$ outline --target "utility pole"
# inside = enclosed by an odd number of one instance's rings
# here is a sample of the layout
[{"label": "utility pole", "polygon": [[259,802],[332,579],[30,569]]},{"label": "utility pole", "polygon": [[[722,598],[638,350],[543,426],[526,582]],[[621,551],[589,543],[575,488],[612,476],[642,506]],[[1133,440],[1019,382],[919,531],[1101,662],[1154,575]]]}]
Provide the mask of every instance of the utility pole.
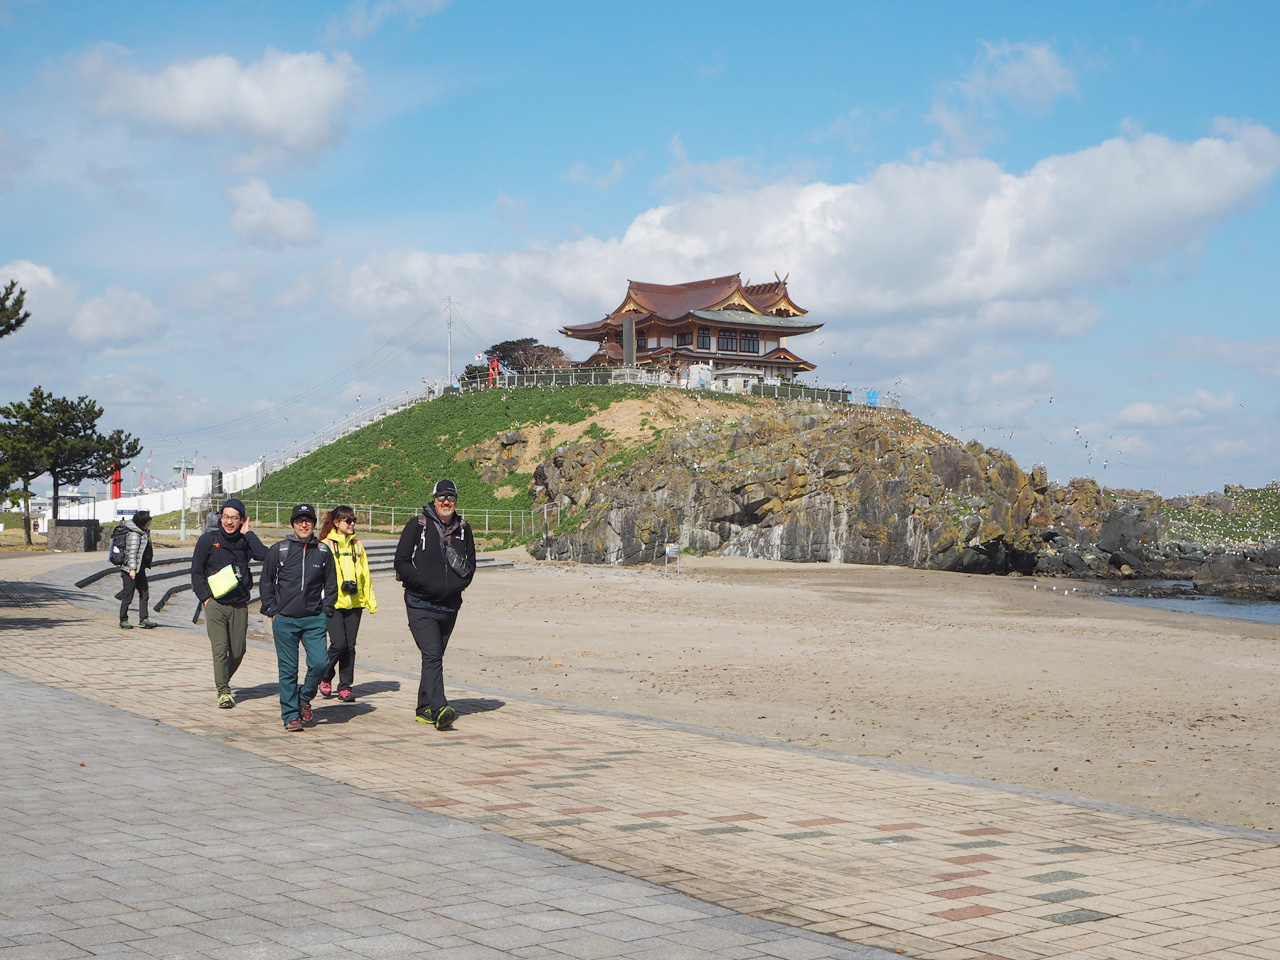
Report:
[{"label": "utility pole", "polygon": [[180,473],[182,482],[182,503],[180,527],[181,527],[180,540],[185,541],[187,537],[186,528],[186,520],[187,501],[186,494],[188,473],[194,465],[193,461],[189,461],[184,456],[173,467],[175,473]]},{"label": "utility pole", "polygon": [[448,381],[451,386],[454,382],[454,377],[452,363],[452,340],[453,310],[451,297],[446,297],[447,309],[447,352],[448,374]]}]

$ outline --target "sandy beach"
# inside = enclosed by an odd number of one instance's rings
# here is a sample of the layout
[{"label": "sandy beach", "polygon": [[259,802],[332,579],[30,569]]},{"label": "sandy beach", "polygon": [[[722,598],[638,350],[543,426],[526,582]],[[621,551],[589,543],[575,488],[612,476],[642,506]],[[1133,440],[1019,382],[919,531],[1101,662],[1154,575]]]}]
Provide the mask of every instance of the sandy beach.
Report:
[{"label": "sandy beach", "polygon": [[[767,737],[1123,804],[1274,830],[1280,821],[1280,627],[1128,607],[1085,593],[1080,583],[925,572],[893,567],[806,565],[724,558],[683,558],[680,576],[653,568],[612,568],[529,562],[477,573],[447,655],[445,679]],[[391,578],[377,579],[379,614],[365,617],[357,650],[360,662],[416,672],[419,657],[406,628],[401,593]]]}]

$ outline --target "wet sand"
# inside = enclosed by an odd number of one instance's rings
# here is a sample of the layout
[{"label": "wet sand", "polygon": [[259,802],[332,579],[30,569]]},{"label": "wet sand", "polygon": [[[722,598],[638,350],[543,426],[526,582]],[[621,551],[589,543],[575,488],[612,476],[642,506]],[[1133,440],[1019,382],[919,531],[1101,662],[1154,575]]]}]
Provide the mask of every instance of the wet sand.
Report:
[{"label": "wet sand", "polygon": [[[886,567],[797,564],[724,558],[683,558],[680,576],[657,569],[532,563],[477,573],[446,656],[446,679],[783,740],[1096,799],[1255,827],[1280,827],[1280,626],[1200,617],[1119,605],[1050,580],[969,576]],[[417,672],[419,656],[408,633],[399,587],[390,577],[375,580],[381,610],[362,622],[357,657],[364,663]]]}]

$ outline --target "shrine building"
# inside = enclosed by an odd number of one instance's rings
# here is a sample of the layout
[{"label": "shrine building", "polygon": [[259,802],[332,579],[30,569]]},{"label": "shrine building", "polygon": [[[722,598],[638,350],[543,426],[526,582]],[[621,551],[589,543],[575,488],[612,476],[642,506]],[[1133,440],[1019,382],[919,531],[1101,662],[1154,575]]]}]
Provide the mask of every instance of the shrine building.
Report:
[{"label": "shrine building", "polygon": [[[622,304],[598,322],[562,327],[560,332],[567,337],[596,342],[596,351],[578,366],[650,366],[685,375],[695,366],[757,377],[789,380],[816,367],[789,349],[788,338],[815,331],[823,325],[804,319],[806,312],[790,299],[785,278],[765,283],[743,285],[739,274],[672,285],[630,281]],[[634,329],[634,355],[628,348],[628,331]]]}]

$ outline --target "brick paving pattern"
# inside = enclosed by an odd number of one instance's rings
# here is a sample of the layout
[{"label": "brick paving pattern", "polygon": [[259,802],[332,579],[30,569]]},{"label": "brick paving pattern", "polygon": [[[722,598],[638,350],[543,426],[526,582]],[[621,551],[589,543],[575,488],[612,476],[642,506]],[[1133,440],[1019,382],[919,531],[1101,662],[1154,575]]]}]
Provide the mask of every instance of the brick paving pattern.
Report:
[{"label": "brick paving pattern", "polygon": [[[1070,805],[1018,788],[1000,789],[594,711],[556,706],[491,691],[449,690],[461,718],[448,734],[411,721],[416,681],[362,666],[355,704],[317,701],[317,725],[304,734],[282,734],[274,688],[274,656],[253,647],[235,680],[240,703],[234,711],[216,711],[204,636],[175,630],[119,632],[108,617],[78,610],[33,586],[9,587],[31,605],[0,609],[0,669],[87,697],[294,769],[290,776],[335,779],[377,797],[444,815],[451,829],[480,829],[697,898],[694,902],[848,941],[935,960],[1280,958],[1280,846],[1263,832],[1141,816],[1102,804]],[[775,956],[828,956],[811,943]]]}]

